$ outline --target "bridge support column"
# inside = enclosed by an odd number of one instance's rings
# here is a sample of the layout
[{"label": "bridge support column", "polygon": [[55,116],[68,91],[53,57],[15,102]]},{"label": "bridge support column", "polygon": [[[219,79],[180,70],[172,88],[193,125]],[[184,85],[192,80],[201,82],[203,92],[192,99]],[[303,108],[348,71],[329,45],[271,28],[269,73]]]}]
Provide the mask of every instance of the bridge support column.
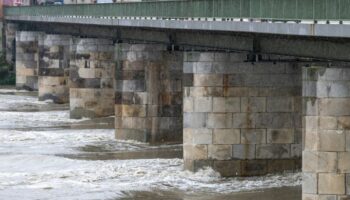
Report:
[{"label": "bridge support column", "polygon": [[337,68],[311,67],[303,69],[303,91],[304,117],[305,145],[303,153],[303,200],[339,199],[349,199],[350,195],[350,135],[349,131],[350,127],[350,68]]},{"label": "bridge support column", "polygon": [[159,143],[174,142],[182,142],[182,67],[183,53],[173,52],[166,51],[166,46],[161,45],[143,44],[119,44],[116,48],[116,55],[118,62],[116,73],[116,99],[115,112],[116,120],[115,124],[116,128],[116,138],[124,140],[135,140],[143,142]]},{"label": "bridge support column", "polygon": [[250,63],[244,62],[246,55],[235,53],[209,53],[187,52],[184,57],[184,73],[193,75],[193,85],[185,86],[183,111],[184,117],[184,154],[185,168],[192,171],[208,166],[221,173],[222,176],[250,176],[296,169],[300,168],[301,150],[301,68],[287,63]]},{"label": "bridge support column", "polygon": [[34,90],[38,90],[38,50],[39,52],[38,43],[38,39],[41,32],[18,31],[16,34],[16,89],[24,89],[33,91]]},{"label": "bridge support column", "polygon": [[54,103],[69,103],[69,87],[68,83],[69,79],[69,66],[70,48],[71,36],[65,35],[46,35],[44,34],[39,37],[39,100],[53,100]]},{"label": "bridge support column", "polygon": [[4,30],[5,28],[5,46],[6,60],[9,64],[14,65],[15,63],[15,56],[16,52],[15,48],[16,42],[16,32],[18,29],[18,25],[13,23],[5,23]]},{"label": "bridge support column", "polygon": [[115,63],[113,59],[114,51],[113,40],[86,38],[88,39],[77,38],[73,40],[71,48],[70,75],[70,114],[71,118],[79,118],[86,117],[91,118],[104,117],[114,115],[114,101],[115,97],[114,92],[114,77]]}]

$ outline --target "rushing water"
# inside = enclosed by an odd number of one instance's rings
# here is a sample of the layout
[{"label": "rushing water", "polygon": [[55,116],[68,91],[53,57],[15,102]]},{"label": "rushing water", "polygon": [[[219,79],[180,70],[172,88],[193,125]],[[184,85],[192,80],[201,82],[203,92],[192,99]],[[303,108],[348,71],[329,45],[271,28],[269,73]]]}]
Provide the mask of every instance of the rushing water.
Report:
[{"label": "rushing water", "polygon": [[[181,145],[154,147],[132,141],[124,142],[114,140],[114,129],[107,125],[100,129],[91,129],[105,122],[85,119],[81,120],[70,120],[67,105],[54,105],[49,102],[38,102],[35,96],[24,92],[18,93],[12,90],[0,89],[0,200],[62,199],[66,200],[117,199],[251,199],[251,195],[267,194],[266,199],[279,198],[288,193],[289,199],[299,198],[301,179],[301,173],[290,173],[260,177],[244,178],[222,178],[210,168],[194,173],[183,170],[183,159],[177,158],[181,152]],[[168,151],[170,156],[153,152]],[[107,124],[114,119],[107,119]],[[281,189],[268,190],[277,187]],[[158,155],[164,159],[157,159]]]}]

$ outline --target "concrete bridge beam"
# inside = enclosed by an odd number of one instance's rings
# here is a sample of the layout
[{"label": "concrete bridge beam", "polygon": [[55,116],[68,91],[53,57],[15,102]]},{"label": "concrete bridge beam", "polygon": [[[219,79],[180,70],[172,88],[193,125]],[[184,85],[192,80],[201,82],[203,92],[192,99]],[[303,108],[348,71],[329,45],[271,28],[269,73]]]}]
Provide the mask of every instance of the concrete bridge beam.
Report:
[{"label": "concrete bridge beam", "polygon": [[112,40],[105,39],[85,38],[74,38],[71,45],[70,75],[70,114],[71,118],[80,118],[84,117],[93,118],[110,116],[114,114],[114,101],[115,97],[114,92],[114,77],[115,63],[113,59],[114,51],[114,45]]},{"label": "concrete bridge beam", "polygon": [[117,62],[116,75],[116,90],[115,113],[116,119],[115,123],[116,129],[116,138],[126,140],[135,140],[145,142],[157,143],[176,142],[182,142],[182,67],[183,53],[173,52],[168,52],[165,45],[141,44],[118,44],[116,47],[116,58]]},{"label": "concrete bridge beam", "polygon": [[350,136],[349,132],[350,126],[350,68],[340,68],[311,67],[303,69],[303,85],[304,117],[305,145],[303,153],[303,200],[334,199],[348,199],[350,194]]},{"label": "concrete bridge beam", "polygon": [[69,70],[70,50],[71,36],[67,35],[49,35],[44,34],[39,36],[39,100],[51,100],[55,103],[69,103],[69,87],[68,83],[69,79]]},{"label": "concrete bridge beam", "polygon": [[282,171],[299,169],[301,164],[301,145],[302,141],[301,130],[301,67],[287,63],[245,63],[246,54],[234,53],[186,52],[184,58],[183,72],[193,78],[193,82],[189,81],[184,90],[183,108],[184,122],[183,126],[184,142],[184,154],[185,168],[194,171],[209,166],[221,173],[222,176],[250,176]]},{"label": "concrete bridge beam", "polygon": [[24,89],[34,91],[32,90],[38,91],[38,71],[39,51],[38,42],[39,36],[43,34],[42,32],[21,31],[17,31],[16,34],[16,89]]}]

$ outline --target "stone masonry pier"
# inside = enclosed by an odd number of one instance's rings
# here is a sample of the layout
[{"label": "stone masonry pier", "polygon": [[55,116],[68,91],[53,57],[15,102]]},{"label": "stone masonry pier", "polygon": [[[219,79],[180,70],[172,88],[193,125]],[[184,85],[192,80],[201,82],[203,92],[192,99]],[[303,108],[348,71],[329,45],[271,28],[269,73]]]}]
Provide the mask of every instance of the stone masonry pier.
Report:
[{"label": "stone masonry pier", "polygon": [[344,200],[349,199],[350,191],[350,137],[349,133],[350,125],[350,68],[338,67],[327,68],[314,66],[303,70],[303,95],[304,105],[305,147],[303,153],[303,200]]},{"label": "stone masonry pier", "polygon": [[51,100],[55,103],[69,103],[69,87],[68,83],[69,79],[69,68],[70,50],[71,36],[67,35],[48,35],[44,34],[39,36],[39,100]]},{"label": "stone masonry pier", "polygon": [[21,31],[16,31],[16,60],[15,64],[16,68],[16,88],[20,89],[24,89],[32,91],[34,90],[37,91],[38,89],[38,60],[39,50],[38,43],[39,35],[44,33],[39,32]]},{"label": "stone masonry pier", "polygon": [[296,65],[285,63],[245,63],[246,54],[232,53],[212,53],[186,52],[184,58],[184,73],[193,75],[193,85],[184,87],[184,104],[183,108],[184,116],[184,152],[185,168],[194,171],[207,166],[212,167],[224,176],[250,176],[296,169],[300,168],[301,162],[301,127],[301,68]]},{"label": "stone masonry pier", "polygon": [[113,60],[114,52],[113,40],[88,38],[75,38],[72,42],[71,46],[70,75],[70,114],[71,118],[75,118],[90,117],[88,118],[104,117],[114,115],[114,101],[115,97],[114,92],[114,76],[115,64]]},{"label": "stone masonry pier", "polygon": [[136,140],[143,142],[161,143],[170,142],[182,142],[182,64],[183,54],[179,52],[168,52],[165,45],[139,44],[120,44],[116,46],[116,58],[117,62],[116,77],[116,98],[115,113],[116,119],[115,123],[116,129],[116,139]]},{"label": "stone masonry pier", "polygon": [[15,56],[16,52],[15,48],[16,44],[16,32],[18,29],[18,24],[12,23],[6,23],[4,24],[5,38],[5,46],[6,60],[9,64],[14,65],[15,63]]}]

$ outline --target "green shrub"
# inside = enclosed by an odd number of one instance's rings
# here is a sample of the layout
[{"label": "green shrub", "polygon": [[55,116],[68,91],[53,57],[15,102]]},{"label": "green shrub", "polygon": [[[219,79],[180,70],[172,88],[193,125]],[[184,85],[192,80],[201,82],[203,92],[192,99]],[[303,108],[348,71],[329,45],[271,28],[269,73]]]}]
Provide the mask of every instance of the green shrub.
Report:
[{"label": "green shrub", "polygon": [[0,80],[0,85],[15,85],[16,81],[16,78],[14,73],[8,73],[5,77],[1,77]]},{"label": "green shrub", "polygon": [[16,81],[15,73],[11,72],[10,71],[10,64],[7,63],[4,54],[0,53],[0,85],[15,85]]}]

